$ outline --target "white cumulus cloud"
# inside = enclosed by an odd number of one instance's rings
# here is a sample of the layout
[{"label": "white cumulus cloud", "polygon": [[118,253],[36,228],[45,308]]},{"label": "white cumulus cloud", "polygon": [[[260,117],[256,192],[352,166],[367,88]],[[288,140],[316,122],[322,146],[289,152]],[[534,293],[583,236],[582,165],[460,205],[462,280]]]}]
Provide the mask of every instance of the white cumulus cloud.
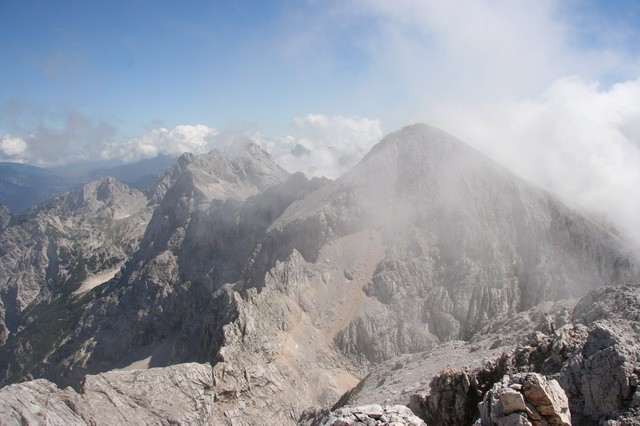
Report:
[{"label": "white cumulus cloud", "polygon": [[290,172],[303,172],[309,177],[325,176],[331,178],[336,178],[356,164],[383,135],[379,120],[360,117],[329,116],[321,114],[311,114],[294,118],[292,122],[292,132],[288,135],[267,136],[260,133],[237,129],[222,131],[203,125],[179,125],[172,129],[162,127],[151,130],[141,136],[122,141],[110,142],[103,145],[99,157],[107,159],[117,158],[127,162],[132,162],[162,154],[174,156],[178,156],[185,152],[199,154],[223,148],[238,138],[247,138],[254,141],[271,154],[276,162]]},{"label": "white cumulus cloud", "polygon": [[127,162],[132,162],[147,158],[151,158],[161,154],[173,156],[178,156],[185,152],[190,152],[196,154],[206,153],[218,145],[216,137],[219,133],[217,130],[203,125],[179,125],[172,129],[168,129],[163,127],[151,130],[141,136],[124,141],[106,144],[100,154],[102,158],[117,158]]},{"label": "white cumulus cloud", "polygon": [[356,117],[330,116],[319,114],[310,114],[303,117],[296,117],[293,121],[293,134],[289,136],[268,138],[258,135],[254,137],[274,158],[282,167],[291,172],[303,172],[309,177],[315,177],[324,176],[330,178],[336,178],[356,164],[383,135],[379,120],[375,119]]},{"label": "white cumulus cloud", "polygon": [[5,135],[0,141],[0,152],[4,158],[13,161],[21,161],[27,152],[28,146],[26,142],[22,139],[18,137],[13,137],[9,135]]},{"label": "white cumulus cloud", "polygon": [[487,104],[482,108],[453,107],[432,112],[437,124],[479,149],[533,183],[558,195],[567,203],[584,211],[598,213],[604,216],[640,247],[640,79],[619,83],[604,89],[599,84],[576,77],[558,79],[538,99]]}]

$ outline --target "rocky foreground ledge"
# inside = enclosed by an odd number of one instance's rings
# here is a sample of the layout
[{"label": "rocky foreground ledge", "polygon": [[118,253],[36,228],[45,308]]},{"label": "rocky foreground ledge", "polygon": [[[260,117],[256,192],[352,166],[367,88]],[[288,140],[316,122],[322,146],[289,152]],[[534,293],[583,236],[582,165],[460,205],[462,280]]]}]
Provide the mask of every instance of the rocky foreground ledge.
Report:
[{"label": "rocky foreground ledge", "polygon": [[344,407],[332,412],[324,411],[317,419],[315,413],[311,412],[304,413],[299,422],[304,424],[310,420],[316,424],[335,426],[368,425],[366,426],[399,425],[424,426],[425,422],[414,414],[408,407],[402,405],[388,406],[375,405],[371,405],[354,407]]},{"label": "rocky foreground ledge", "polygon": [[[473,426],[493,425],[502,426],[514,426],[523,425],[540,426],[547,425],[572,426],[568,397],[556,380],[549,380],[537,373],[519,373],[510,376],[506,375],[487,392],[479,405],[480,417]],[[331,412],[326,411],[315,416],[312,411],[302,416],[301,423],[309,423],[326,426],[365,426],[399,425],[424,426],[425,422],[414,414],[408,407],[401,405],[389,406],[368,405],[355,407],[344,407]]]},{"label": "rocky foreground ledge", "polygon": [[[548,303],[492,325],[471,342],[449,342],[430,352],[399,357],[382,364],[334,406],[332,411],[326,408],[308,409],[298,420],[299,424],[314,425],[523,425],[640,425],[640,289],[639,285],[598,288],[575,303],[568,302]],[[61,389],[44,379],[7,386],[0,390],[0,424],[234,424],[233,419],[219,407],[219,399],[233,397],[217,386],[217,379],[211,365],[191,363],[146,370],[114,371],[86,378],[79,390]],[[256,419],[256,424],[270,424],[268,419]]]}]

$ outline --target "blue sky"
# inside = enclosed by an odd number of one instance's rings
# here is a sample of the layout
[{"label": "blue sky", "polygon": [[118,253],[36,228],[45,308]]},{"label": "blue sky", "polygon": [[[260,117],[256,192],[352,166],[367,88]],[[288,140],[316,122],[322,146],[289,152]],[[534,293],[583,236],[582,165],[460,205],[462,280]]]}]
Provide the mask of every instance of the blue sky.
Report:
[{"label": "blue sky", "polygon": [[607,86],[638,77],[640,3],[633,1],[460,1],[456,2],[352,0],[342,1],[72,1],[0,0],[0,135],[26,138],[41,131],[43,136],[29,144],[43,148],[42,155],[53,155],[54,149],[47,150],[45,137],[76,144],[80,139],[87,144],[137,137],[154,128],[198,123],[217,129],[244,128],[282,136],[296,131],[293,119],[311,114],[379,119],[384,132],[412,121],[433,119],[433,106],[454,104],[466,106],[515,99],[535,99],[556,79],[576,75]]},{"label": "blue sky", "polygon": [[300,5],[296,2],[255,1],[251,2],[107,1],[1,1],[0,6],[0,47],[2,54],[1,100],[34,103],[41,107],[55,109],[66,108],[109,121],[126,133],[134,133],[160,119],[170,127],[182,123],[200,123],[217,126],[238,122],[245,122],[271,129],[281,129],[289,124],[293,116],[319,110],[342,114],[367,114],[356,110],[348,95],[366,65],[366,58],[357,49],[358,28],[342,27],[340,22],[326,34],[329,38],[320,40],[305,39],[307,25],[333,25],[311,19],[320,5]]}]

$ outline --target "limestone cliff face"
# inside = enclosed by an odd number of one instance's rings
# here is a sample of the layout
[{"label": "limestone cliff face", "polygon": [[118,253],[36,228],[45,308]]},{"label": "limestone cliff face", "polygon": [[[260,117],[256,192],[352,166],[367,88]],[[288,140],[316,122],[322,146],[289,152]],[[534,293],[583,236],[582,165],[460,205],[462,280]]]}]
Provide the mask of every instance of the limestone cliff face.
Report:
[{"label": "limestone cliff face", "polygon": [[[73,300],[64,339],[40,343],[45,358],[7,356],[0,364],[5,378],[18,377],[28,368],[29,375],[79,387],[85,376],[119,369],[162,367],[188,362],[211,363],[215,400],[208,417],[225,422],[251,422],[266,415],[276,423],[292,423],[311,405],[329,405],[358,382],[373,365],[403,354],[419,353],[455,339],[471,339],[497,319],[509,317],[544,301],[581,296],[600,286],[638,278],[638,269],[622,241],[444,132],[424,125],[412,125],[386,137],[351,171],[335,181],[287,174],[255,145],[243,140],[226,150],[198,156],[184,154],[151,191],[149,206],[156,206],[138,246],[113,281]],[[55,305],[39,303],[31,318],[34,325],[53,314]],[[81,210],[86,203],[78,195],[69,204]],[[162,376],[171,370],[159,369],[153,373]]]},{"label": "limestone cliff face", "polygon": [[[279,343],[262,334],[253,332],[272,328],[241,313],[235,327],[225,327],[224,333],[231,347],[260,348],[260,353],[224,351],[215,366],[189,363],[145,370],[115,371],[87,377],[77,389],[62,389],[44,378],[0,388],[0,421],[4,424],[65,424],[162,423],[232,424],[268,421],[272,423],[310,425],[352,423],[359,420],[380,421],[383,417],[410,424],[423,424],[413,413],[431,425],[510,424],[638,424],[640,407],[638,342],[640,303],[640,285],[598,288],[580,300],[546,303],[507,319],[491,324],[470,342],[450,341],[424,353],[400,356],[383,363],[337,403],[330,414],[328,408],[299,410],[323,383],[314,381],[308,388],[299,375],[291,376],[293,369],[285,370],[277,354]],[[272,302],[264,311],[274,313],[273,297],[254,294],[247,301],[236,300],[237,305]],[[297,328],[296,324],[283,324],[283,330]],[[225,289],[227,297],[236,297],[230,289]],[[321,369],[322,363],[313,363],[314,368]],[[271,355],[272,363],[263,361]]]}]

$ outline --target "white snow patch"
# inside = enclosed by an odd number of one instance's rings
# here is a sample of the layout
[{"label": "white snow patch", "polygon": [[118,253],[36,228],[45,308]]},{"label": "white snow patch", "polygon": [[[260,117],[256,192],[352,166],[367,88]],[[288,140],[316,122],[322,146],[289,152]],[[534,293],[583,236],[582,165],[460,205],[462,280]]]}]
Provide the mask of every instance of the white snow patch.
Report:
[{"label": "white snow patch", "polygon": [[122,263],[117,266],[113,268],[106,270],[100,272],[96,274],[85,279],[79,288],[72,293],[75,295],[80,294],[88,291],[108,281],[114,277],[120,269],[122,265]]},{"label": "white snow patch", "polygon": [[115,370],[127,370],[146,369],[170,365],[172,351],[177,339],[175,338],[169,338],[159,342],[154,343],[138,350],[121,360],[116,366]]}]

